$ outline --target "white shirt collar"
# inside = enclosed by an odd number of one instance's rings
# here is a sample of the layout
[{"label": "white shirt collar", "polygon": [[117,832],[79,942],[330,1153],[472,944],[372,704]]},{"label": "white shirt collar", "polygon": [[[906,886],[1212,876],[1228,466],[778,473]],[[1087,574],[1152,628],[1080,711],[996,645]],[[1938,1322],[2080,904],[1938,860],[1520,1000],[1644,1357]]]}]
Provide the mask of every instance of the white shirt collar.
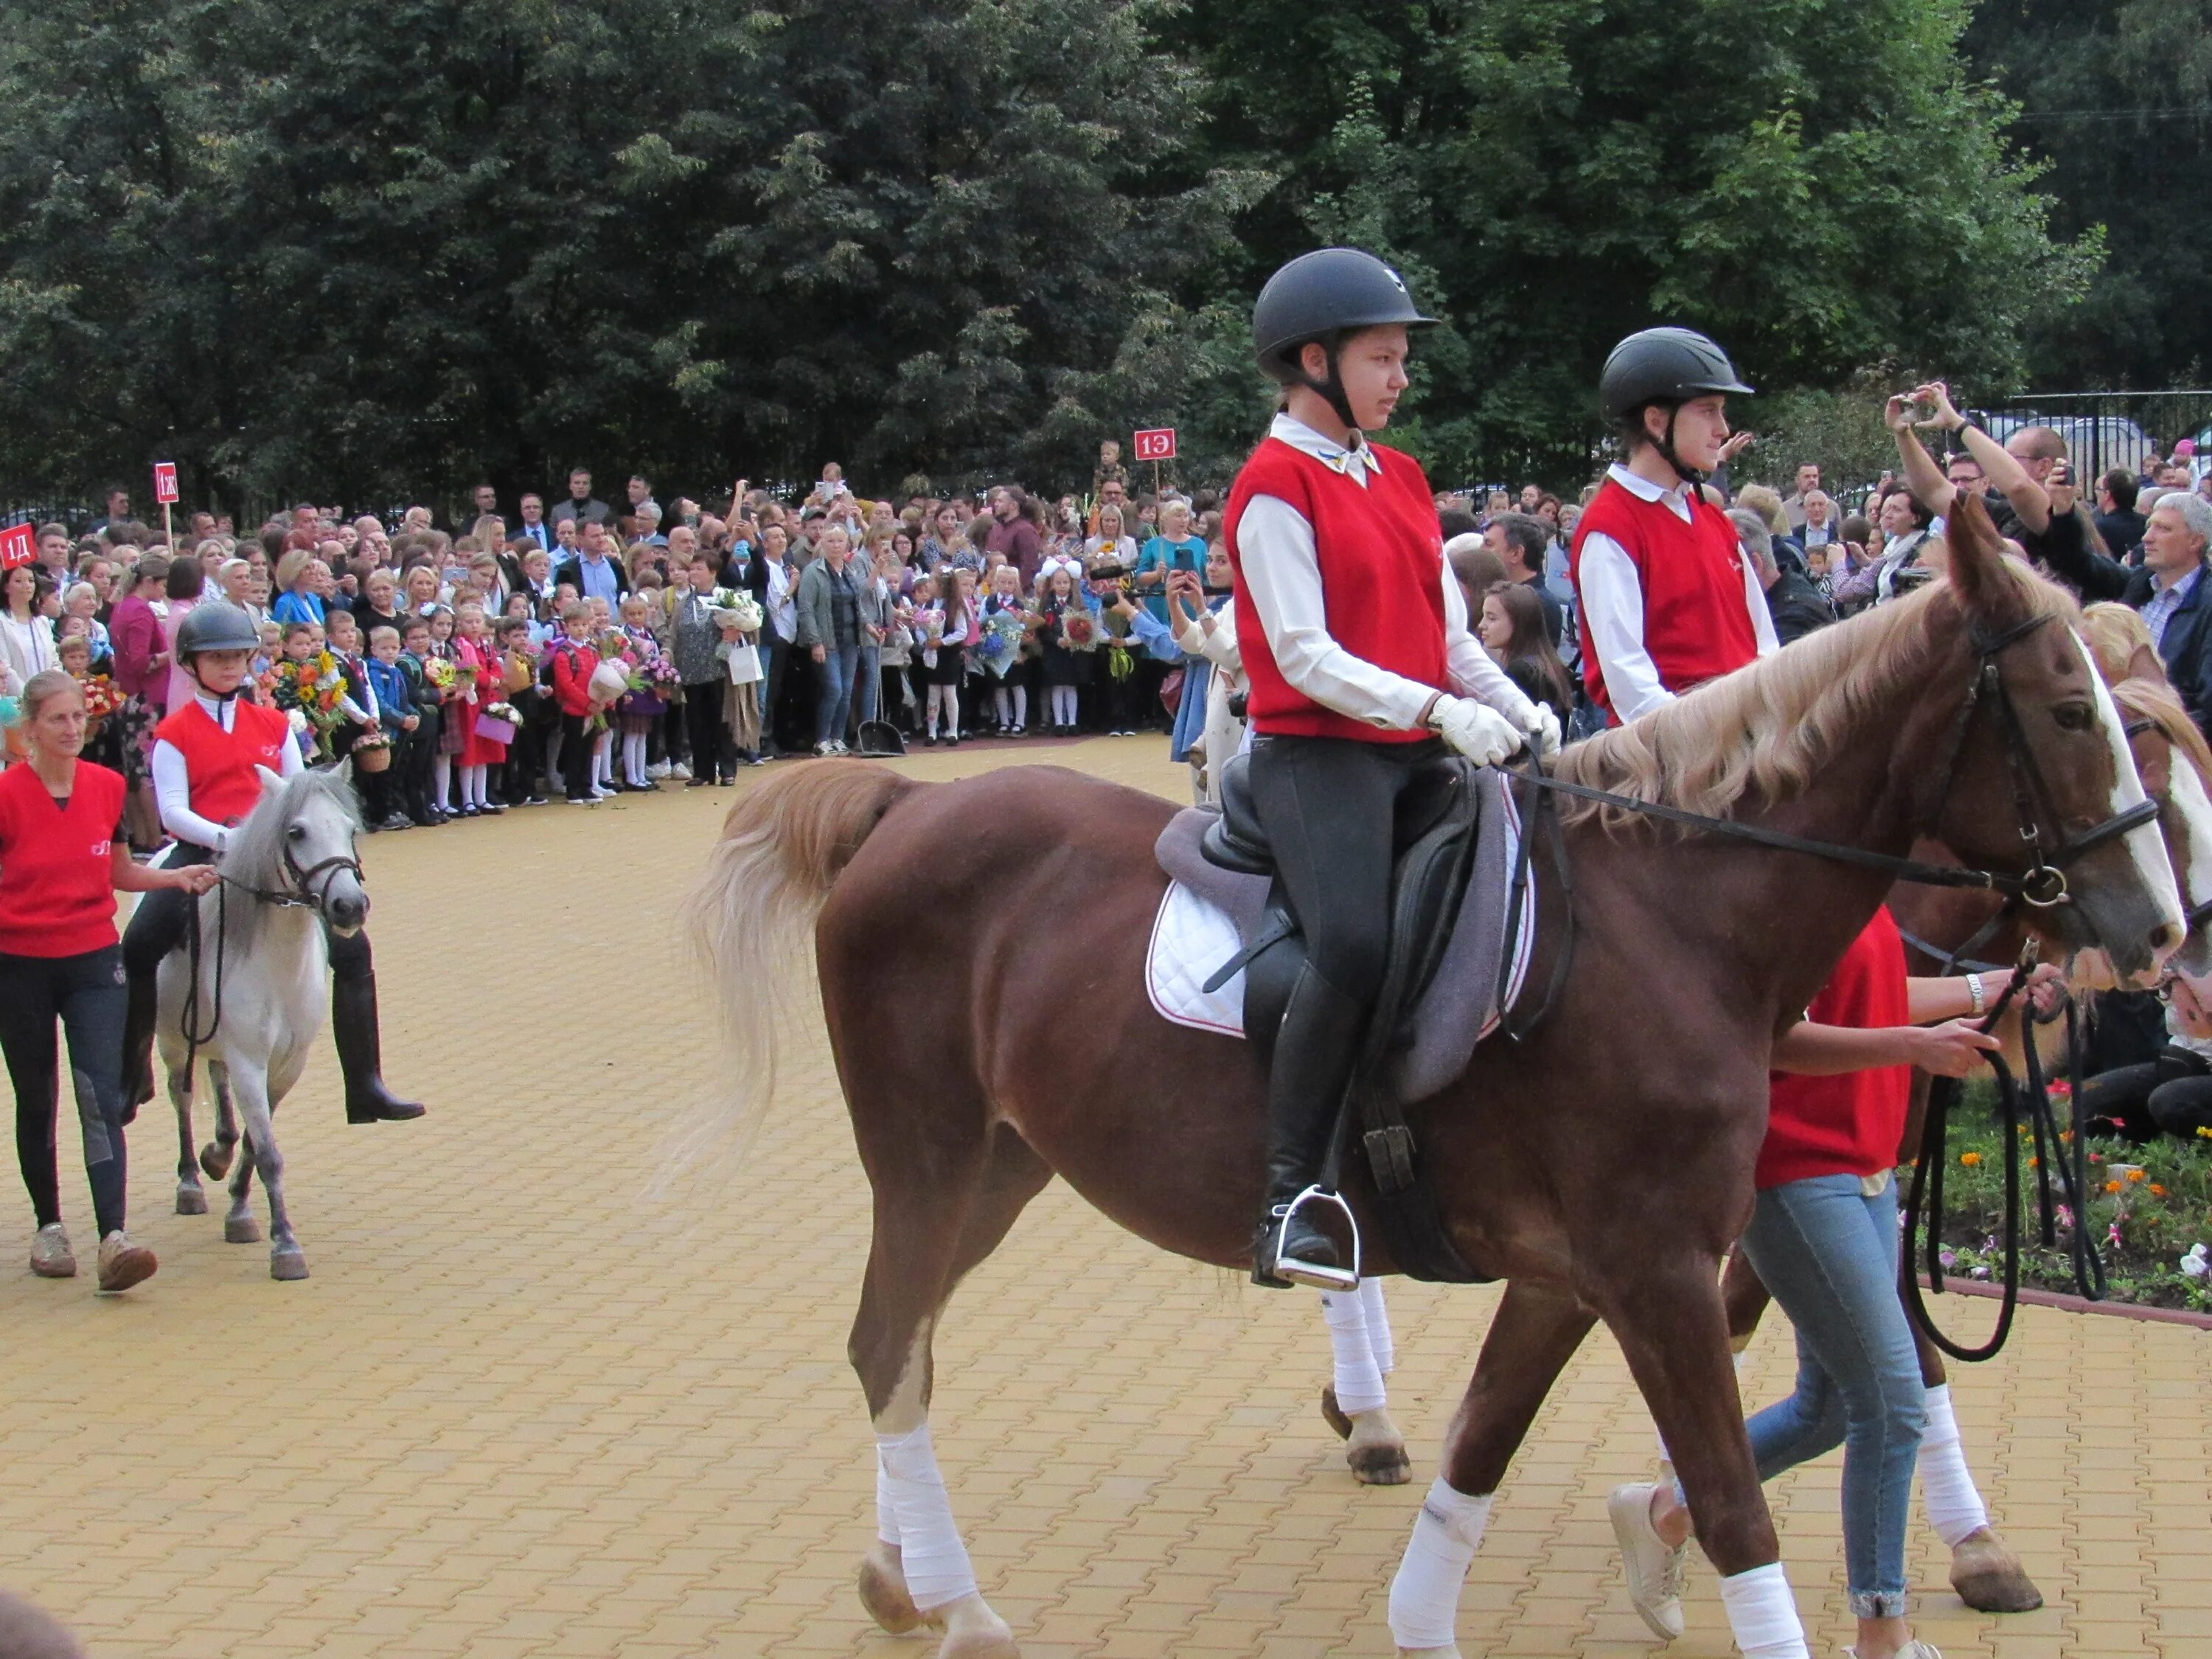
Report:
[{"label": "white shirt collar", "polygon": [[1363,433],[1353,431],[1354,445],[1348,449],[1284,412],[1277,414],[1270,428],[1270,435],[1320,460],[1322,464],[1364,487],[1366,472],[1382,473],[1380,459],[1366,444]]},{"label": "white shirt collar", "polygon": [[1689,522],[1692,516],[1687,496],[1690,487],[1686,482],[1681,482],[1673,488],[1662,488],[1634,473],[1617,462],[1608,468],[1608,477],[1640,500],[1648,502],[1662,502],[1683,521]]}]

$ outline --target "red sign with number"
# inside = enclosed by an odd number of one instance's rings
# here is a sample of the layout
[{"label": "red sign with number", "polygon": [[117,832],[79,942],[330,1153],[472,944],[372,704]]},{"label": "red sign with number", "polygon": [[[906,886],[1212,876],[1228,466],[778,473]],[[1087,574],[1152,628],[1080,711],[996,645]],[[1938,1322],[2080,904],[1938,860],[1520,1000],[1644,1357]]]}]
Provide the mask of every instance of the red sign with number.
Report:
[{"label": "red sign with number", "polygon": [[36,534],[33,526],[26,523],[0,530],[0,569],[9,569],[33,562],[36,556]]},{"label": "red sign with number", "polygon": [[173,504],[179,501],[176,466],[171,463],[157,463],[154,468],[154,488],[157,504]]},{"label": "red sign with number", "polygon": [[1157,428],[1136,431],[1133,435],[1133,457],[1139,462],[1157,462],[1175,459],[1176,454],[1176,432],[1174,428]]}]

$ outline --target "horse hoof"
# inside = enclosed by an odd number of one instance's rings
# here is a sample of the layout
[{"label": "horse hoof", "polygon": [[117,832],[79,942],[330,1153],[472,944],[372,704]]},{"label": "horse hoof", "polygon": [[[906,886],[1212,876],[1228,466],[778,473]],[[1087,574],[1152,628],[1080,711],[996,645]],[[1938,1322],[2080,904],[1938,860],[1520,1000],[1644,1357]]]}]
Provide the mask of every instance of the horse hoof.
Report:
[{"label": "horse hoof", "polygon": [[223,1146],[216,1143],[209,1143],[203,1147],[199,1155],[199,1163],[203,1171],[210,1179],[220,1181],[228,1175],[234,1161],[234,1147]]},{"label": "horse hoof", "polygon": [[224,1224],[224,1239],[227,1243],[256,1243],[262,1241],[264,1235],[259,1224],[250,1217],[227,1217]]},{"label": "horse hoof", "polygon": [[1019,1650],[1005,1622],[985,1603],[979,1594],[971,1593],[927,1614],[927,1622],[945,1632],[936,1659],[1019,1659]]},{"label": "horse hoof", "polygon": [[1984,1527],[1954,1547],[1950,1581],[1963,1603],[1974,1610],[1987,1613],[2021,1613],[2036,1610],[2044,1605],[2044,1596],[2028,1577],[2016,1553],[1992,1529]]},{"label": "horse hoof", "polygon": [[273,1279],[283,1281],[304,1280],[309,1277],[309,1269],[302,1251],[294,1249],[272,1252],[270,1261],[270,1275]]},{"label": "horse hoof", "polygon": [[206,1213],[208,1206],[204,1192],[199,1188],[179,1185],[176,1194],[175,1213],[179,1215],[201,1215]]},{"label": "horse hoof", "polygon": [[902,1635],[921,1626],[924,1618],[912,1602],[899,1566],[878,1559],[879,1551],[872,1551],[863,1560],[859,1572],[858,1587],[861,1605],[879,1627],[891,1635]]},{"label": "horse hoof", "polygon": [[1408,1484],[1411,1479],[1410,1458],[1403,1443],[1380,1443],[1373,1445],[1348,1447],[1346,1460],[1357,1481],[1362,1485],[1389,1486]]},{"label": "horse hoof", "polygon": [[1352,1431],[1351,1419],[1340,1408],[1332,1383],[1325,1384],[1321,1395],[1321,1411],[1325,1421],[1340,1439],[1349,1440]]}]

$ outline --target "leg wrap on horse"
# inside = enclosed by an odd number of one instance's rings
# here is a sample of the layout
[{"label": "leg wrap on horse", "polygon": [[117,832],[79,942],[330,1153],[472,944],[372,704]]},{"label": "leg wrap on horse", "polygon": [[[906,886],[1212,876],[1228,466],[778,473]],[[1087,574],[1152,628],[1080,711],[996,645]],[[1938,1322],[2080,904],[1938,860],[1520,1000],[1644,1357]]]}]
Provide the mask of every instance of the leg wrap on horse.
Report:
[{"label": "leg wrap on horse", "polygon": [[1809,1650],[1783,1565],[1779,1562],[1721,1579],[1720,1591],[1734,1639],[1744,1659],[1810,1659]]},{"label": "leg wrap on horse", "polygon": [[1986,1508],[1966,1462],[1948,1384],[1926,1390],[1926,1423],[1918,1452],[1918,1470],[1928,1520],[1947,1547],[1953,1547],[1990,1523]]},{"label": "leg wrap on horse", "polygon": [[914,1606],[925,1613],[978,1591],[970,1561],[951,1514],[944,1480],[935,1462],[929,1429],[927,1423],[904,1435],[878,1436],[878,1468],[896,1522],[903,1572]]},{"label": "leg wrap on horse", "polygon": [[1382,1280],[1370,1277],[1360,1281],[1359,1290],[1367,1340],[1378,1376],[1388,1376],[1395,1369],[1395,1344],[1385,1304]]},{"label": "leg wrap on horse", "polygon": [[1321,1291],[1334,1357],[1333,1386],[1339,1407],[1348,1415],[1374,1410],[1387,1403],[1387,1395],[1366,1327],[1362,1291],[1370,1281],[1363,1281],[1361,1289],[1345,1292]]},{"label": "leg wrap on horse", "polygon": [[1485,1531],[1496,1494],[1470,1496],[1457,1492],[1438,1476],[1425,1498],[1389,1592],[1388,1620],[1397,1646],[1412,1650],[1453,1646],[1456,1610],[1464,1578]]}]

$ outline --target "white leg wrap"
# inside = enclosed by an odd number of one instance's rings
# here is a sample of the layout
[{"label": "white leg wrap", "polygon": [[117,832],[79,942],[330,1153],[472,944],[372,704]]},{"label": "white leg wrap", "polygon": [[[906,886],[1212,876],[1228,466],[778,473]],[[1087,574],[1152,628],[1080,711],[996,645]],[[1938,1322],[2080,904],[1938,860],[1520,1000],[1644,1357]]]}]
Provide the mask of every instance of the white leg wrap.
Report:
[{"label": "white leg wrap", "polygon": [[904,1435],[878,1437],[879,1466],[895,1521],[908,1589],[916,1608],[926,1613],[978,1591],[969,1559],[952,1516],[944,1481],[936,1464],[927,1423]]},{"label": "white leg wrap", "polygon": [[877,1448],[876,1497],[877,1529],[879,1541],[896,1548],[900,1544],[900,1535],[890,1480],[881,1444]]},{"label": "white leg wrap", "polygon": [[1340,1408],[1348,1414],[1374,1410],[1386,1404],[1387,1398],[1380,1370],[1375,1361],[1364,1319],[1364,1300],[1358,1290],[1346,1292],[1321,1291],[1334,1357],[1333,1386]]},{"label": "white leg wrap", "polygon": [[1395,1369],[1395,1345],[1385,1304],[1382,1280],[1370,1278],[1359,1281],[1359,1295],[1365,1322],[1368,1342],[1378,1374],[1388,1376]]},{"label": "white leg wrap", "polygon": [[1810,1659],[1809,1651],[1784,1567],[1778,1562],[1720,1580],[1720,1590],[1734,1639],[1745,1659]]},{"label": "white leg wrap", "polygon": [[1462,1586],[1489,1517],[1495,1495],[1467,1496],[1455,1492],[1440,1476],[1432,1483],[1392,1584],[1389,1601],[1389,1622],[1397,1646],[1412,1650],[1446,1648],[1455,1643],[1455,1617]]},{"label": "white leg wrap", "polygon": [[1926,1390],[1926,1421],[1918,1455],[1923,1498],[1929,1522],[1948,1547],[1990,1524],[1987,1510],[1966,1462],[1948,1385],[1937,1385]]}]

